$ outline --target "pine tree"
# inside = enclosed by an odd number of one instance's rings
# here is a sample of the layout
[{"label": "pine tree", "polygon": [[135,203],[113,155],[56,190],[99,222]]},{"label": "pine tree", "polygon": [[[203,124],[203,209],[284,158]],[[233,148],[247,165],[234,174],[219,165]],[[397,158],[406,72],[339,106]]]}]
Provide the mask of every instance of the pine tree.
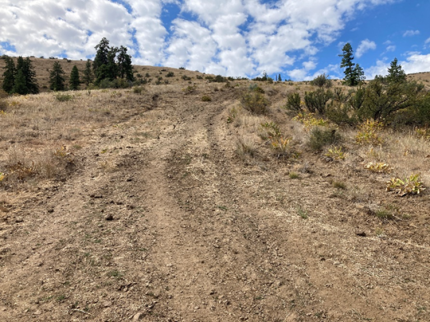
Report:
[{"label": "pine tree", "polygon": [[281,74],[279,74],[278,77],[278,81],[281,82],[282,82]]},{"label": "pine tree", "polygon": [[356,82],[357,80],[357,85],[365,80],[364,71],[359,64],[356,64],[354,70],[354,74]]},{"label": "pine tree", "polygon": [[36,79],[36,74],[31,63],[31,60],[27,57],[24,61],[23,69],[23,73],[26,81],[27,93],[34,94],[38,94],[39,92],[39,88]]},{"label": "pine tree", "polygon": [[63,76],[65,73],[62,68],[59,62],[54,62],[53,66],[53,70],[50,73],[49,83],[50,85],[50,89],[56,91],[62,91],[66,88],[64,84],[65,80]]},{"label": "pine tree", "polygon": [[39,88],[35,79],[36,75],[32,66],[31,61],[29,58],[24,59],[20,56],[17,61],[16,74],[13,88],[11,92],[24,95],[29,94],[35,94],[39,93]]},{"label": "pine tree", "polygon": [[121,46],[118,53],[118,73],[119,77],[124,78],[127,80],[132,81],[134,80],[133,72],[133,68],[131,60],[131,56],[127,54],[127,49],[128,48]]},{"label": "pine tree", "polygon": [[406,82],[406,75],[404,71],[403,70],[401,65],[398,65],[398,61],[396,57],[391,63],[389,68],[388,69],[388,74],[386,78],[388,82],[397,83],[402,83]]},{"label": "pine tree", "polygon": [[70,89],[73,90],[78,90],[80,82],[79,73],[78,69],[77,69],[76,65],[75,65],[72,70],[70,76],[69,85],[70,83]]},{"label": "pine tree", "polygon": [[28,90],[26,86],[26,81],[25,76],[23,72],[23,68],[19,69],[15,78],[14,86],[12,90],[13,93],[24,95],[28,94]]},{"label": "pine tree", "polygon": [[107,75],[107,77],[104,77],[112,81],[113,80],[118,77],[118,67],[116,63],[116,56],[118,52],[119,51],[117,47],[111,47],[108,53]]},{"label": "pine tree", "polygon": [[95,48],[97,51],[93,64],[93,69],[97,84],[102,80],[106,78],[109,78],[109,73],[106,67],[109,63],[108,56],[110,49],[109,45],[109,41],[104,37],[100,42]]},{"label": "pine tree", "polygon": [[358,84],[357,76],[356,74],[355,65],[353,62],[354,57],[353,54],[352,46],[348,43],[346,43],[342,49],[343,53],[342,55],[339,55],[339,57],[342,57],[341,66],[341,68],[345,68],[344,72],[345,76],[344,79],[344,83],[349,86],[354,86]]},{"label": "pine tree", "polygon": [[83,76],[82,80],[86,85],[87,86],[93,81],[93,77],[91,67],[91,61],[89,60],[87,60],[86,66],[84,72],[83,71]]},{"label": "pine tree", "polygon": [[5,70],[3,74],[3,83],[2,87],[4,91],[8,93],[12,93],[15,81],[16,71],[15,64],[12,58],[8,57],[5,58],[6,62],[6,66],[4,68]]}]

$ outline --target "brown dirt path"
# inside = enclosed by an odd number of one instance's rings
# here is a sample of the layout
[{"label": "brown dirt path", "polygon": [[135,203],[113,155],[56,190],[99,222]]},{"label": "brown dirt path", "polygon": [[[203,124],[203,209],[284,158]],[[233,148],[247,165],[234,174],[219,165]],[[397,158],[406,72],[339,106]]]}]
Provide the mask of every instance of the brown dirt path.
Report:
[{"label": "brown dirt path", "polygon": [[[13,321],[279,321],[424,321],[429,318],[429,249],[425,240],[397,238],[360,237],[356,233],[368,230],[366,214],[353,202],[334,195],[324,173],[305,174],[301,180],[290,180],[286,174],[292,165],[278,160],[260,160],[246,167],[235,155],[237,129],[226,123],[226,112],[235,102],[235,93],[231,92],[214,94],[211,103],[199,102],[199,94],[170,93],[167,97],[159,96],[156,109],[146,111],[142,117],[134,116],[119,124],[94,131],[81,155],[82,161],[76,173],[64,183],[37,188],[14,197],[22,203],[9,217],[17,220],[2,223],[1,229],[0,321]],[[333,178],[348,176],[351,169],[322,166]],[[298,215],[299,207],[310,217],[306,221]],[[137,133],[144,133],[142,142],[133,140]],[[310,157],[315,169],[319,166],[317,158]]]}]

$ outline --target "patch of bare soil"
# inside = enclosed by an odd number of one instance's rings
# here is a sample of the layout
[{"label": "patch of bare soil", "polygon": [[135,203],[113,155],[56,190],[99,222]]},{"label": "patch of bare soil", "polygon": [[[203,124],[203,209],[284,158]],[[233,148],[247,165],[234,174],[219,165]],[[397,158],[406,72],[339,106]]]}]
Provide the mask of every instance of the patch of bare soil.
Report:
[{"label": "patch of bare soil", "polygon": [[[331,162],[304,149],[298,158],[287,158],[261,153],[245,161],[236,152],[240,128],[227,122],[229,110],[238,103],[237,90],[227,89],[211,92],[212,102],[201,102],[201,92],[185,95],[181,90],[145,97],[147,102],[138,102],[124,110],[120,121],[85,132],[81,149],[74,152],[77,167],[63,180],[37,182],[15,189],[1,189],[0,220],[0,321],[333,321],[430,321],[430,250],[428,196],[399,198],[385,192],[384,177],[364,171],[359,155],[351,151],[351,163]],[[390,203],[411,216],[392,220],[381,220],[375,216],[375,208]],[[347,187],[337,186],[333,182],[345,182]],[[268,149],[262,142],[257,151]],[[132,113],[140,107],[141,113]]]}]

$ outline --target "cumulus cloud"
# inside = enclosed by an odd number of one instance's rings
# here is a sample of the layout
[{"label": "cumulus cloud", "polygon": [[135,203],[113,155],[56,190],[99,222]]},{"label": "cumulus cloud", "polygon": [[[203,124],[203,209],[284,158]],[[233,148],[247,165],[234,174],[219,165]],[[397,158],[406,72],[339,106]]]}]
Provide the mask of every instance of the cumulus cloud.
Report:
[{"label": "cumulus cloud", "polygon": [[6,1],[6,4],[2,4],[2,14],[0,18],[0,42],[6,42],[14,46],[17,54],[26,56],[35,55],[56,56],[64,53],[73,59],[83,58],[94,53],[94,47],[104,36],[108,36],[113,44],[129,44],[129,24],[131,20],[127,10],[121,5],[105,0],[84,1],[80,0],[34,1],[17,0],[13,1]]},{"label": "cumulus cloud", "polygon": [[396,50],[396,46],[392,45],[391,45],[386,48],[386,52],[392,52]]},{"label": "cumulus cloud", "polygon": [[[406,73],[415,73],[419,72],[430,71],[430,54],[425,55],[417,53],[412,53],[405,60],[398,63]],[[380,75],[385,76],[388,74],[388,69],[390,66],[390,62],[383,60],[378,60],[375,65],[369,68],[365,69],[365,74],[367,79],[373,79],[376,75]]]},{"label": "cumulus cloud", "polygon": [[359,58],[365,53],[370,50],[375,50],[376,48],[376,43],[367,39],[366,39],[362,41],[361,42],[358,47],[356,52],[356,56]]},{"label": "cumulus cloud", "polygon": [[406,73],[415,73],[419,72],[430,71],[430,54],[425,55],[419,54],[413,54],[406,58],[406,61],[402,62],[401,63],[402,66]]},{"label": "cumulus cloud", "polygon": [[404,32],[403,37],[408,37],[418,35],[420,34],[420,31],[418,30],[408,30]]},{"label": "cumulus cloud", "polygon": [[[276,73],[289,68],[298,71],[290,73],[307,77],[317,66],[314,57],[320,49],[336,40],[348,20],[353,18],[356,12],[370,6],[390,3],[396,0],[278,0],[263,4],[261,0],[125,0],[120,1],[98,0],[3,0],[0,18],[0,54],[14,52],[7,44],[14,46],[18,55],[66,56],[74,59],[90,57],[95,53],[94,47],[103,37],[107,37],[114,46],[125,45],[129,47],[136,64],[180,66],[204,72],[238,76],[255,76],[263,72]],[[166,22],[166,3],[178,5],[180,14]],[[362,44],[357,52],[357,56],[377,46],[371,42]],[[302,67],[293,69],[296,64]]]}]

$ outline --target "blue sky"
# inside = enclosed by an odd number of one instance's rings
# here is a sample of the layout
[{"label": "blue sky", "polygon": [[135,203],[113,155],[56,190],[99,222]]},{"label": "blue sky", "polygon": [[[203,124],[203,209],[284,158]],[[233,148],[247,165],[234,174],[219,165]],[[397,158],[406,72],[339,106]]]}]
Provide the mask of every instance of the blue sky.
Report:
[{"label": "blue sky", "polygon": [[2,0],[2,14],[0,18],[0,54],[46,57],[52,56],[79,59],[91,58],[95,53],[94,47],[102,37],[108,38],[113,46],[128,46],[135,64],[180,67],[214,74],[254,77],[266,72],[270,75],[281,74],[283,79],[304,80],[325,73],[335,79],[343,76],[338,55],[346,42],[351,43],[355,53],[355,62],[364,68],[368,80],[379,74],[385,74],[390,62],[396,57],[407,73],[430,71],[430,30],[429,26],[430,1],[425,0],[212,0],[15,0]]}]

